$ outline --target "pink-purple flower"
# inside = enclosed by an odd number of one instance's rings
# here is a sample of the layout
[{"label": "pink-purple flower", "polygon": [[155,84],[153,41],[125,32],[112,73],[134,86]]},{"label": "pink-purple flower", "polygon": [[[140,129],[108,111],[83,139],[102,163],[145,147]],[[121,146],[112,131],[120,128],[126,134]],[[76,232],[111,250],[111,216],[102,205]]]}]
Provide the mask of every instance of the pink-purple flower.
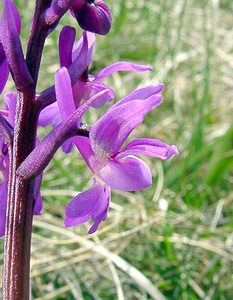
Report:
[{"label": "pink-purple flower", "polygon": [[[146,163],[134,155],[147,155],[165,160],[169,158],[173,155],[178,155],[178,151],[175,145],[170,146],[163,142],[158,140],[145,138],[133,140],[128,145],[124,146],[127,139],[133,130],[143,122],[145,116],[162,102],[161,92],[163,88],[162,84],[146,87],[134,91],[111,107],[90,129],[89,137],[74,137],[73,140],[76,146],[94,175],[93,186],[85,192],[81,193],[70,202],[66,208],[66,215],[65,226],[69,227],[81,224],[90,219],[94,222],[88,233],[94,233],[102,220],[106,219],[110,198],[110,188],[128,191],[141,190],[150,186],[152,182],[152,177],[150,169]],[[56,75],[56,83],[58,88],[56,90],[58,104],[63,121],[69,117],[75,110],[74,99],[71,95],[67,93],[68,88],[61,88],[61,84],[65,86],[70,85],[69,75],[66,68],[62,68]]]}]

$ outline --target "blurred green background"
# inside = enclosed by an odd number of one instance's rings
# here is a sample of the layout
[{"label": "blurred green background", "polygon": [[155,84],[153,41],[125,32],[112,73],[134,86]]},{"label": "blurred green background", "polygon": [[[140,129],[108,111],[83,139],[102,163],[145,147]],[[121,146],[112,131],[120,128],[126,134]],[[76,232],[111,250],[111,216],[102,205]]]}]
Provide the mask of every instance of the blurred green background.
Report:
[{"label": "blurred green background", "polygon": [[[40,300],[55,299],[105,300],[184,299],[233,300],[233,194],[232,190],[233,176],[233,130],[231,126],[232,115],[233,69],[233,2],[229,0],[176,0],[126,0],[112,1],[108,2],[112,12],[113,22],[111,33],[105,37],[98,37],[91,71],[94,75],[103,67],[120,60],[128,60],[153,66],[153,72],[144,74],[118,73],[104,82],[114,88],[119,99],[134,89],[147,84],[165,82],[164,103],[148,115],[144,123],[134,132],[133,136],[157,138],[178,146],[181,155],[165,162],[146,157],[145,161],[150,165],[154,178],[152,186],[146,190],[134,193],[114,191],[108,219],[94,236],[87,235],[88,224],[69,230],[63,229],[64,207],[72,197],[90,186],[92,175],[76,151],[66,156],[59,150],[45,172],[42,190],[44,208],[42,216],[34,218],[31,270],[32,282],[31,287],[32,299]],[[68,14],[48,39],[45,47],[38,92],[54,82],[54,72],[59,68],[57,46],[59,33],[63,24],[70,24],[78,29],[77,37],[82,33]],[[22,37],[25,48],[34,1],[17,0],[23,21]],[[101,113],[93,110],[86,115],[86,121],[92,125]],[[7,88],[13,88],[10,81]],[[44,135],[45,131],[41,129],[40,134]]]}]

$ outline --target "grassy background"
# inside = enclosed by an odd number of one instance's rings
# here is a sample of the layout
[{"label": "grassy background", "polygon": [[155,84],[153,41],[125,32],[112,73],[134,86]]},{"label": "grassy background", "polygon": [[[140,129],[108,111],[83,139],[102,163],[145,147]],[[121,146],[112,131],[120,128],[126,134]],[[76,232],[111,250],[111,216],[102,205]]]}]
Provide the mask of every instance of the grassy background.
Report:
[{"label": "grassy background", "polygon": [[[108,219],[93,237],[86,234],[88,226],[81,226],[71,230],[63,229],[64,206],[74,195],[90,186],[91,174],[76,151],[66,157],[59,151],[45,173],[42,191],[44,202],[43,216],[35,218],[34,225],[32,249],[32,299],[68,299],[102,300],[113,299],[125,300],[164,299],[233,299],[233,217],[232,169],[233,163],[232,152],[233,130],[231,126],[233,81],[232,76],[233,59],[232,0],[203,0],[162,0],[121,0],[108,2],[113,16],[112,32],[106,37],[98,37],[91,72],[94,74],[103,67],[120,59],[153,65],[153,70],[150,74],[120,73],[109,78],[106,83],[115,88],[118,100],[136,87],[163,81],[166,85],[163,105],[147,116],[143,125],[135,131],[133,136],[158,138],[177,145],[181,156],[165,162],[145,157],[152,170],[154,178],[152,187],[144,191],[133,193],[114,191]],[[57,51],[57,39],[61,28],[61,24],[47,40],[40,78],[39,91],[53,82],[54,71],[58,68]],[[25,41],[28,34],[28,26],[33,10],[32,1],[17,0],[23,22],[22,37]],[[90,111],[86,118],[92,125],[101,112]],[[67,16],[62,21],[76,26],[73,19]]]}]

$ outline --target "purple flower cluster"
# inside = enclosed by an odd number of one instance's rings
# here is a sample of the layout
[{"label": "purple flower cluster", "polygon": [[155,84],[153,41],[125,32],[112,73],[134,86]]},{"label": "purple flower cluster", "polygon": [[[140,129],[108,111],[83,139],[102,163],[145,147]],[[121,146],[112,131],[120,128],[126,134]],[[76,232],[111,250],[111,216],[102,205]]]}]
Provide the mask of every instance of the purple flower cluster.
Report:
[{"label": "purple flower cluster", "polygon": [[[111,26],[111,16],[108,6],[101,0],[75,0],[69,7],[71,13],[84,31],[81,38],[75,43],[76,30],[72,27],[66,25],[60,33],[59,46],[60,69],[55,73],[55,86],[38,95],[37,99],[42,103],[43,109],[39,116],[38,126],[52,125],[52,131],[40,142],[38,138],[34,149],[18,168],[17,175],[24,180],[34,179],[34,214],[40,214],[42,207],[40,188],[43,172],[57,150],[61,145],[64,153],[69,153],[74,146],[81,155],[93,174],[93,184],[91,188],[77,195],[65,208],[65,226],[70,227],[85,223],[90,219],[94,221],[88,233],[96,232],[101,221],[106,220],[111,196],[111,189],[130,191],[142,190],[152,185],[152,175],[149,166],[137,155],[147,155],[165,160],[179,153],[175,145],[170,146],[159,140],[147,138],[139,138],[125,144],[132,131],[143,122],[145,116],[162,103],[163,84],[151,85],[134,90],[127,96],[111,105],[97,122],[88,126],[83,123],[83,115],[90,107],[99,108],[112,102],[115,97],[113,89],[104,84],[104,80],[116,72],[123,71],[144,72],[152,69],[148,66],[140,65],[124,61],[118,62],[103,69],[95,75],[89,74],[95,40],[95,34],[107,34]],[[0,77],[0,91],[1,93],[6,83],[11,65],[7,60],[8,42],[3,43],[8,37],[3,22],[14,22],[14,35],[20,35],[20,18],[17,9],[11,0],[4,0],[4,10],[0,33]],[[3,138],[0,141],[0,170],[1,174],[0,191],[0,236],[4,235],[7,200],[7,186],[9,179],[9,158],[8,147]],[[14,127],[17,97],[15,93],[8,93],[4,95],[5,105],[0,114],[8,119],[10,126]],[[51,21],[62,8],[53,5],[53,1],[46,16]]]}]

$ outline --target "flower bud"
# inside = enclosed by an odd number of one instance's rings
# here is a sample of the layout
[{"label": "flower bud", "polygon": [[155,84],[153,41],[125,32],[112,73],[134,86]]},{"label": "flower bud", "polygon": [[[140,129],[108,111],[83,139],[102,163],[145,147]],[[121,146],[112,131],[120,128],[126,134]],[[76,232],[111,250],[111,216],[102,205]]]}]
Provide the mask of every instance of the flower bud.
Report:
[{"label": "flower bud", "polygon": [[75,17],[79,24],[82,29],[88,31],[98,34],[102,35],[106,35],[109,31],[111,27],[111,16],[110,11],[108,7],[104,2],[103,0],[76,0],[71,10],[72,15]]}]

